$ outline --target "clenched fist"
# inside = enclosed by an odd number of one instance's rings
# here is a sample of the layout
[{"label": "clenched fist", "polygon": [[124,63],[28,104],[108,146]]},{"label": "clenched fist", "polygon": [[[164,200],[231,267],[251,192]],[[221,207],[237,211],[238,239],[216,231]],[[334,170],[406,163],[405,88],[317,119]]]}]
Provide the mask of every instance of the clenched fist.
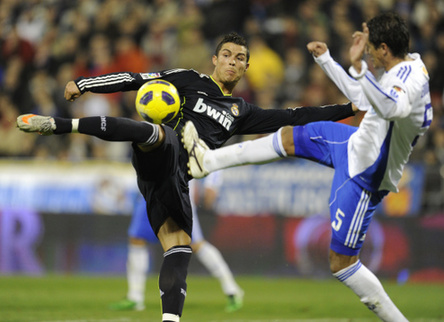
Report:
[{"label": "clenched fist", "polygon": [[67,101],[73,101],[82,95],[79,89],[74,81],[69,81],[66,86],[65,89],[64,96]]},{"label": "clenched fist", "polygon": [[318,41],[314,41],[307,44],[307,48],[310,53],[316,57],[317,57],[323,54],[327,51],[328,47],[327,47],[326,43]]}]

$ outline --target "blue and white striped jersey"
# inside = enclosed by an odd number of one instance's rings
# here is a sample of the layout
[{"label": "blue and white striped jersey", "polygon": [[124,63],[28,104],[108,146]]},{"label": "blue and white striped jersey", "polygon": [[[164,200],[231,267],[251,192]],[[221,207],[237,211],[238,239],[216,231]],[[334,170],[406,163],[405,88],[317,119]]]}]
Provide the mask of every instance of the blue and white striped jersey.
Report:
[{"label": "blue and white striped jersey", "polygon": [[355,78],[350,77],[346,72],[330,55],[328,51],[314,59],[345,95],[362,110],[367,111],[358,129],[350,138],[348,142],[348,169],[350,177],[357,181],[365,188],[371,191],[386,190],[397,192],[397,186],[401,178],[403,169],[418,138],[424,134],[431,123],[433,115],[429,90],[429,77],[425,66],[421,59],[419,54],[409,54],[409,60],[401,62],[389,70],[383,73],[380,79],[376,79],[371,72],[367,70],[367,65],[364,61],[360,75],[351,67],[350,72]]}]

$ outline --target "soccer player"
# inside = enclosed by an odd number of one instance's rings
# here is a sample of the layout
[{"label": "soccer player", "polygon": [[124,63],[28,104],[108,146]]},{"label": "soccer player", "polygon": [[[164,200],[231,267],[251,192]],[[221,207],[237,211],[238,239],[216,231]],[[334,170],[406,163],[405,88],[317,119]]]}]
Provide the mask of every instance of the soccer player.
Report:
[{"label": "soccer player", "polygon": [[[384,321],[398,322],[407,320],[387,295],[377,277],[360,262],[359,253],[376,207],[390,191],[397,192],[397,187],[404,167],[418,138],[424,134],[431,123],[433,115],[429,90],[429,76],[419,54],[408,54],[409,34],[406,24],[397,14],[383,13],[363,24],[363,31],[355,32],[350,50],[351,66],[349,70],[352,78],[331,58],[326,43],[312,42],[307,45],[315,60],[349,99],[361,109],[367,111],[358,128],[331,122],[315,122],[304,126],[286,127],[267,137],[215,150],[209,150],[199,138],[191,122],[187,123],[184,130],[184,142],[190,157],[190,172],[195,177],[201,177],[214,170],[243,164],[264,162],[287,156],[295,156],[312,160],[335,169],[329,203],[332,233],[329,255],[330,268],[334,276],[352,290],[368,308]],[[383,68],[384,72],[379,80],[375,78],[362,58],[366,50],[376,68]]]},{"label": "soccer player", "polygon": [[121,91],[138,90],[145,82],[155,79],[163,79],[175,85],[182,100],[181,110],[174,120],[166,124],[158,125],[147,122],[141,122],[130,119],[102,116],[73,119],[27,114],[18,117],[17,124],[20,130],[31,132],[39,132],[44,135],[74,133],[80,133],[94,136],[107,141],[125,141],[132,142],[133,152],[132,163],[136,171],[139,189],[146,201],[149,221],[165,252],[162,266],[159,275],[159,287],[161,296],[163,321],[179,322],[186,295],[186,282],[187,270],[192,252],[191,248],[192,216],[188,185],[190,177],[187,172],[188,155],[180,141],[182,136],[181,132],[187,120],[193,121],[199,133],[211,148],[219,147],[235,134],[260,134],[273,132],[286,125],[299,125],[314,121],[327,120],[335,121],[354,115],[354,110],[351,103],[318,107],[304,107],[289,109],[264,109],[246,102],[241,98],[232,96],[232,92],[249,67],[249,50],[244,38],[233,32],[225,36],[217,46],[212,59],[214,70],[211,76],[199,73],[193,70],[175,69],[154,73],[133,73],[129,72],[115,73],[94,77],[81,77],[68,83],[65,88],[65,98],[69,101],[73,101],[85,92],[106,93]]},{"label": "soccer player", "polygon": [[[135,310],[139,311],[145,309],[145,294],[146,278],[149,266],[149,262],[148,243],[159,243],[149,224],[145,201],[141,195],[135,206],[128,232],[129,238],[127,264],[127,278],[128,290],[126,298],[110,305],[110,309],[115,310]],[[210,274],[218,279],[221,285],[223,293],[227,296],[227,304],[225,308],[225,312],[233,312],[239,310],[243,305],[243,300],[244,292],[236,282],[230,269],[219,250],[214,246],[205,240],[200,225],[195,201],[195,180],[191,180],[189,184],[190,188],[190,197],[193,215],[192,241],[191,245],[193,252],[201,263],[210,273]],[[212,204],[217,194],[218,189],[221,183],[221,176],[220,172],[214,172],[204,179],[203,185],[204,193],[209,198],[208,207]]]}]

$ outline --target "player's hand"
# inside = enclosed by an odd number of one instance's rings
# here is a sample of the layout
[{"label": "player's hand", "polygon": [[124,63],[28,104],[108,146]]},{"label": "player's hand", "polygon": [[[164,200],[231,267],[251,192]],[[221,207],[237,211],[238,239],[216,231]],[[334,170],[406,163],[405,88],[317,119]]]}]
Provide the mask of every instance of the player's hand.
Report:
[{"label": "player's hand", "polygon": [[326,43],[318,41],[315,41],[308,43],[307,46],[308,51],[314,56],[317,57],[323,54],[327,51],[328,47],[327,47]]},{"label": "player's hand", "polygon": [[79,89],[74,81],[69,81],[66,86],[65,89],[64,96],[67,101],[73,101],[82,95]]},{"label": "player's hand", "polygon": [[353,36],[353,43],[349,51],[351,63],[352,65],[358,73],[361,71],[361,61],[364,54],[368,39],[369,35],[369,30],[366,24],[367,23],[363,23],[363,31],[358,31],[354,32]]}]

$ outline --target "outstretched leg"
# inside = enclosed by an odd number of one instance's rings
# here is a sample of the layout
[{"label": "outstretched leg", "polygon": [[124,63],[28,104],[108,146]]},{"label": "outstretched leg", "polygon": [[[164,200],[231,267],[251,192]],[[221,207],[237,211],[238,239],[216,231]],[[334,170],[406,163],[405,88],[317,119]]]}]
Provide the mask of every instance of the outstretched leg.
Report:
[{"label": "outstretched leg", "polygon": [[162,143],[164,138],[164,134],[162,126],[146,122],[141,122],[126,118],[103,116],[96,116],[77,119],[69,119],[57,117],[43,116],[31,114],[20,115],[17,119],[17,127],[24,132],[36,132],[43,135],[75,133],[80,133],[95,136],[106,141],[125,141],[138,143],[146,151],[154,149]]},{"label": "outstretched leg", "polygon": [[199,137],[193,123],[188,121],[183,130],[183,143],[189,154],[189,172],[195,178],[203,178],[211,172],[222,169],[241,165],[271,162],[287,156],[286,150],[282,144],[281,129],[272,134],[262,138],[231,145],[214,150],[210,150],[206,145]]}]

